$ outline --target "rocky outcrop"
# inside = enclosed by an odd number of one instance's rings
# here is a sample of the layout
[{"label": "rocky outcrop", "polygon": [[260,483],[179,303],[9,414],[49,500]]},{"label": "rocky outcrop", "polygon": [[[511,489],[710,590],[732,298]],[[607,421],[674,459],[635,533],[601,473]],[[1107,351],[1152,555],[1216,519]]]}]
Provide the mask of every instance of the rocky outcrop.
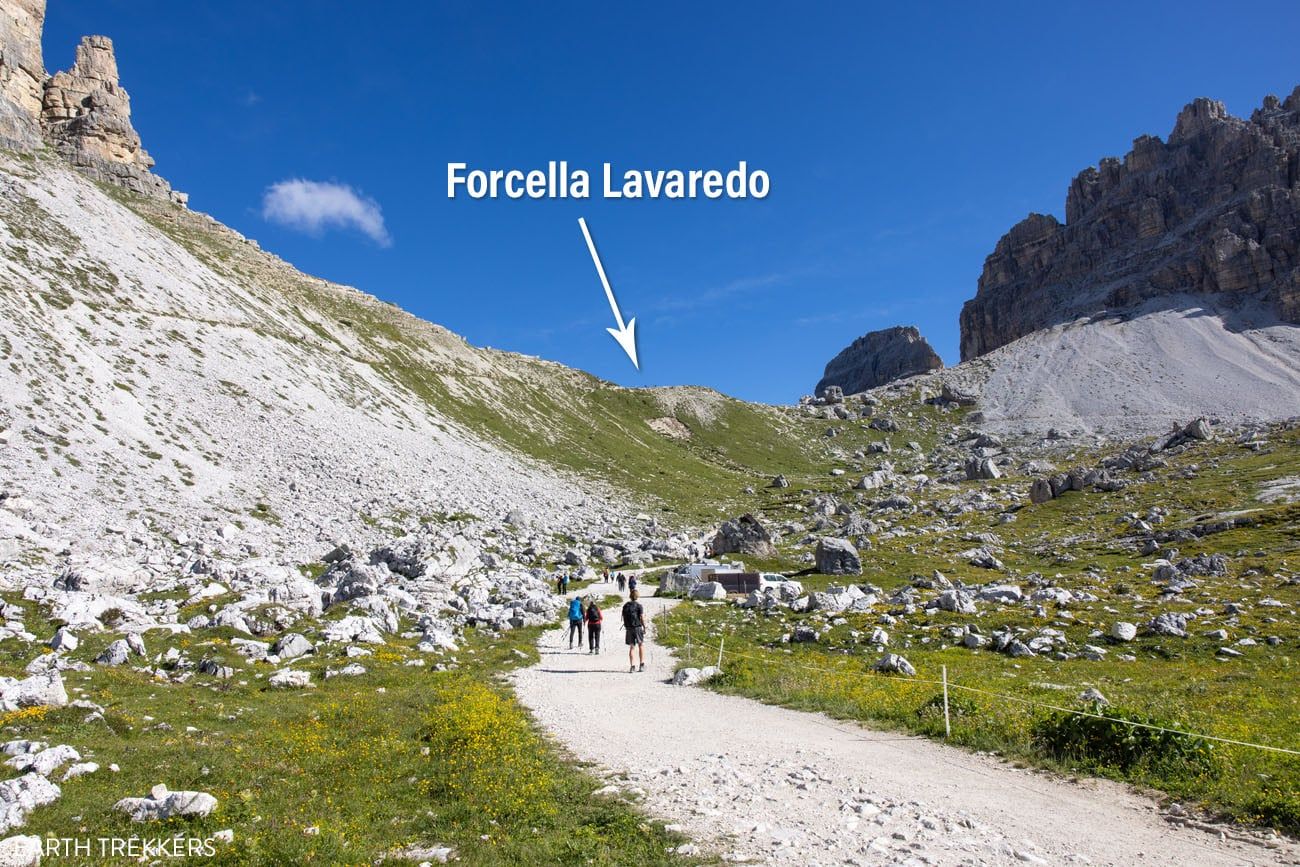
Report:
[{"label": "rocky outcrop", "polygon": [[143,194],[184,201],[183,194],[172,193],[168,182],[151,173],[154,161],[143,148],[139,136],[131,124],[129,94],[120,86],[112,41],[105,36],[86,36],[77,47],[74,65],[70,70],[57,73],[45,83],[41,109],[41,121],[47,138],[73,166],[96,179],[117,184]]},{"label": "rocky outcrop", "polygon": [[86,36],[77,47],[73,68],[47,77],[42,61],[41,40],[46,0],[1,0],[0,5],[0,144],[28,151],[46,141],[78,170],[97,180],[116,184],[141,194],[185,204],[187,196],[172,190],[167,181],[150,172],[155,162],[143,148],[138,134],[131,123],[129,95],[120,84],[112,40],[103,36]]},{"label": "rocky outcrop", "polygon": [[889,328],[870,332],[854,341],[827,364],[822,378],[816,385],[814,393],[820,396],[829,386],[839,386],[844,393],[853,394],[883,385],[901,378],[944,367],[942,361],[915,326],[896,326]]},{"label": "rocky outcrop", "polygon": [[41,35],[45,11],[45,0],[5,0],[0,6],[0,141],[19,147],[30,147],[39,143],[39,119],[45,73],[42,60]]},{"label": "rocky outcrop", "polygon": [[1300,323],[1300,86],[1284,101],[1270,95],[1248,121],[1229,115],[1222,103],[1200,98],[1182,110],[1167,141],[1151,136],[1140,136],[1124,159],[1107,158],[1076,176],[1068,191],[1064,225],[1050,215],[1032,214],[1005,234],[985,263],[975,298],[967,302],[961,313],[961,359],[978,357],[1032,332],[1094,314],[1119,312],[1150,300],[1182,294],[1210,294],[1228,299],[1248,296],[1267,305],[1283,322]]},{"label": "rocky outcrop", "polygon": [[711,556],[735,553],[753,556],[766,557],[775,556],[776,552],[770,533],[754,515],[746,514],[735,519],[724,522],[710,542],[709,551]]}]

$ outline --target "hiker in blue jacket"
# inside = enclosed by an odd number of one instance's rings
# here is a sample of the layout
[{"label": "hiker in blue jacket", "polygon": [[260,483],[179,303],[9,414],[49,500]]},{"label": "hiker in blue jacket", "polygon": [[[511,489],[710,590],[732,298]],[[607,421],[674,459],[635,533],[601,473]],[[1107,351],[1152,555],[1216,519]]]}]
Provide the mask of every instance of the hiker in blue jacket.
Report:
[{"label": "hiker in blue jacket", "polygon": [[576,594],[570,601],[568,612],[569,624],[569,648],[573,650],[575,631],[578,645],[581,649],[583,642],[583,624],[585,614],[581,600]]}]

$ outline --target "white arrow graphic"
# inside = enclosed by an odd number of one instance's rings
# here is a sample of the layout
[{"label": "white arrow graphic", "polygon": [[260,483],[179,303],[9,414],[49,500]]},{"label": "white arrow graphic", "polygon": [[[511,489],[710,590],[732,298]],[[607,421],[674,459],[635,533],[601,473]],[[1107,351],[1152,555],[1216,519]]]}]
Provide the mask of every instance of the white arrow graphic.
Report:
[{"label": "white arrow graphic", "polygon": [[596,248],[584,218],[580,217],[578,221],[616,321],[618,328],[607,328],[608,332],[626,352],[635,368],[639,371],[639,366],[635,336],[635,316],[625,324]]}]

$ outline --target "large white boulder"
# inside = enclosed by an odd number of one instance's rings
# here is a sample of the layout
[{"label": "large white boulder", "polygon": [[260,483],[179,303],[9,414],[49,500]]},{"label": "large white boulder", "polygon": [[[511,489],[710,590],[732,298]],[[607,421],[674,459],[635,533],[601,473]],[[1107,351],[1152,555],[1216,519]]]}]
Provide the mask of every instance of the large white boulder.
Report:
[{"label": "large white boulder", "polygon": [[20,777],[0,782],[0,834],[25,824],[27,815],[34,809],[52,803],[60,797],[61,793],[59,787],[37,773],[31,772]]},{"label": "large white boulder", "polygon": [[690,598],[697,600],[724,600],[727,596],[727,592],[723,584],[713,581],[701,583],[692,588],[690,592]]},{"label": "large white boulder", "polygon": [[190,817],[203,817],[209,815],[218,805],[217,799],[208,793],[196,791],[169,791],[165,785],[159,784],[152,789],[149,797],[140,798],[130,797],[122,799],[114,805],[114,809],[127,814],[133,821],[140,822],[165,819],[173,816]]},{"label": "large white boulder", "polygon": [[17,835],[0,840],[0,867],[36,867],[40,864],[43,852],[43,839],[36,835]]},{"label": "large white boulder", "polygon": [[310,677],[310,673],[306,671],[283,668],[272,674],[268,680],[268,684],[273,688],[292,689],[313,687]]},{"label": "large white boulder", "polygon": [[9,711],[24,707],[43,706],[62,707],[68,703],[68,697],[61,675],[56,671],[32,675],[22,680],[5,677],[0,677],[0,710]]}]

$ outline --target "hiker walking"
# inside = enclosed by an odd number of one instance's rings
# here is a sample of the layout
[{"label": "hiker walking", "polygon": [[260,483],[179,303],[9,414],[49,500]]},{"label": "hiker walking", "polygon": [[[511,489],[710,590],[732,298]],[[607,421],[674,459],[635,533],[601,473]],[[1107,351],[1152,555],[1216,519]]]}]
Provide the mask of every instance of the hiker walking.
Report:
[{"label": "hiker walking", "polygon": [[569,649],[573,650],[575,631],[579,648],[583,642],[583,627],[584,613],[581,599],[576,594],[570,601],[568,614],[569,622]]},{"label": "hiker walking", "polygon": [[565,574],[561,572],[556,575],[556,581],[557,593],[562,596],[566,590]]},{"label": "hiker walking", "polygon": [[626,587],[626,577],[621,572],[617,574],[616,580],[618,592],[623,593]]},{"label": "hiker walking", "polygon": [[638,580],[635,574],[628,577],[628,585],[629,591],[634,595],[637,591]]},{"label": "hiker walking", "polygon": [[[622,606],[622,617],[626,635],[626,643],[629,649],[629,672],[645,671],[645,663],[644,641],[645,635],[644,609],[638,600],[638,592],[633,588],[630,593],[630,599]],[[634,658],[639,651],[639,670]]]},{"label": "hiker walking", "polygon": [[585,614],[585,619],[589,644],[589,654],[597,654],[601,652],[601,638],[603,614],[593,596],[587,607]]}]

